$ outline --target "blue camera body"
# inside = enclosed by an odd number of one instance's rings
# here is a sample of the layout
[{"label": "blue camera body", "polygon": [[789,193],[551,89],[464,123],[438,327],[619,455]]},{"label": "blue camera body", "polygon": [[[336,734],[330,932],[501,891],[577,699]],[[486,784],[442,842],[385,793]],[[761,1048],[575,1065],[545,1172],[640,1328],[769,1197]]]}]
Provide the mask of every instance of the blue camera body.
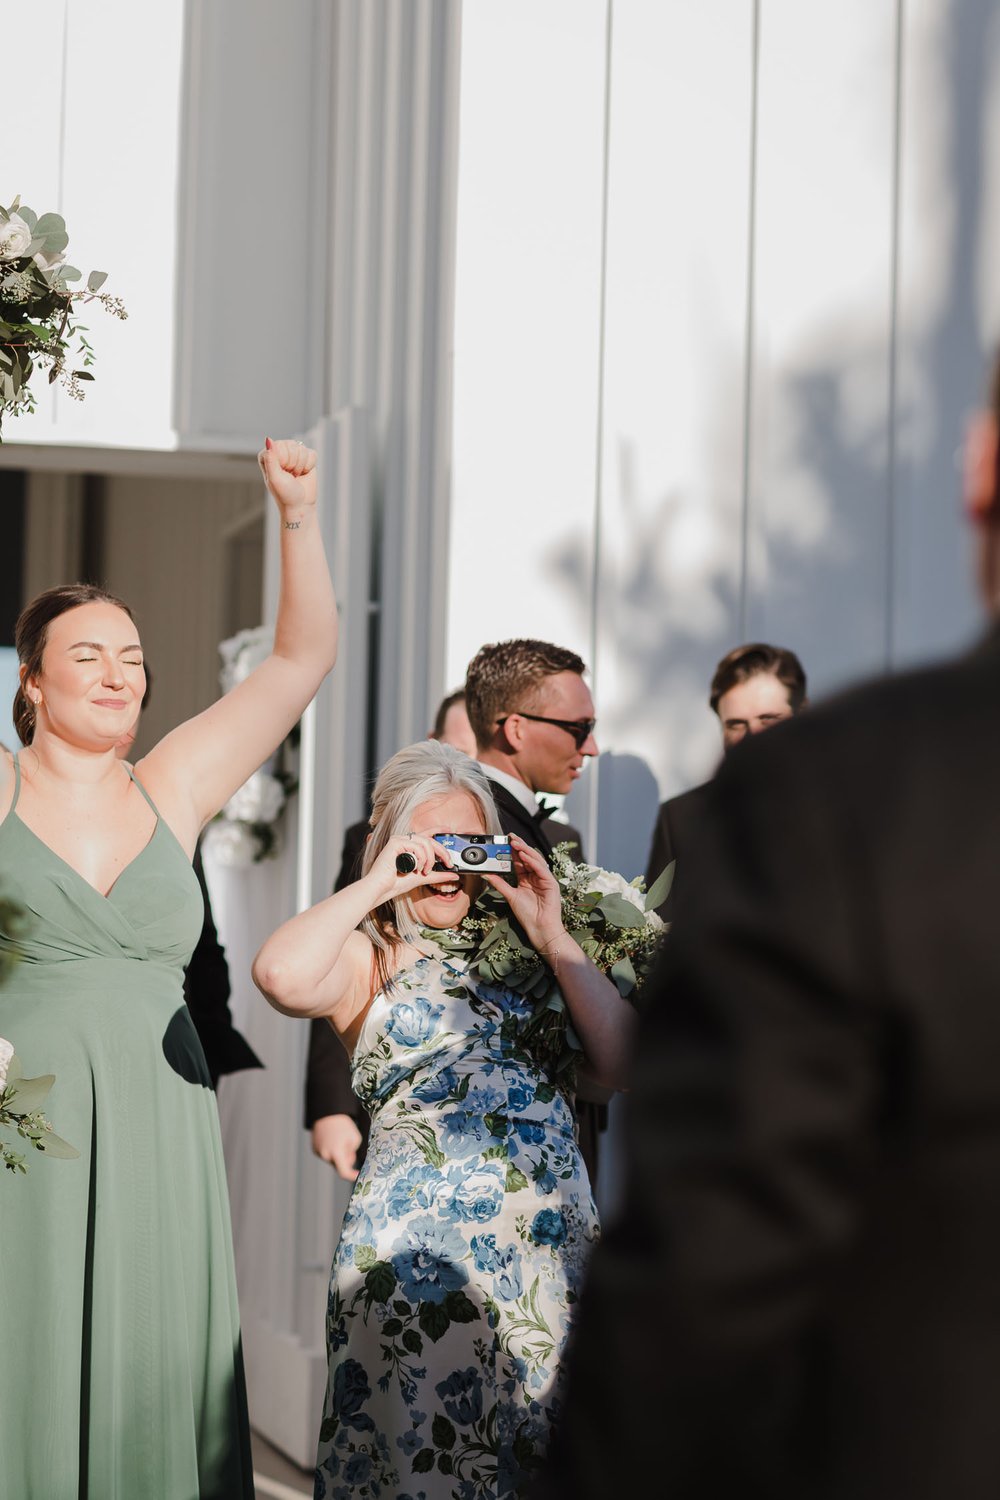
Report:
[{"label": "blue camera body", "polygon": [[464,835],[445,833],[437,833],[432,838],[451,853],[455,871],[465,873],[491,873],[510,874],[513,868],[510,839],[502,834],[482,834]]}]

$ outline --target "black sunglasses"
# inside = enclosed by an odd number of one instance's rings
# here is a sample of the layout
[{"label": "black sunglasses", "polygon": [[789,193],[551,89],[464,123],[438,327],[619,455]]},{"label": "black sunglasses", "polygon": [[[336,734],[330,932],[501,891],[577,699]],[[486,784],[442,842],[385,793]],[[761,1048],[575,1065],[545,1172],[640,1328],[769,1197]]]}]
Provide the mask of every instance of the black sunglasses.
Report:
[{"label": "black sunglasses", "polygon": [[527,713],[521,710],[497,720],[498,725],[503,725],[509,717],[517,716],[538,722],[554,725],[563,729],[573,737],[576,748],[580,750],[594,731],[596,724],[596,719],[585,719],[570,721]]}]

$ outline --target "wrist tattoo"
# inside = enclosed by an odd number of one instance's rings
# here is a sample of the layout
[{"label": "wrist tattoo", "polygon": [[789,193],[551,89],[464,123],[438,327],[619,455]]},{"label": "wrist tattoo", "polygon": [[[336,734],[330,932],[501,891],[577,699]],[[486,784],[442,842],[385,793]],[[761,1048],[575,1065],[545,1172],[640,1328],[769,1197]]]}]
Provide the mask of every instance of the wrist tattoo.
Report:
[{"label": "wrist tattoo", "polygon": [[287,530],[295,530],[300,528],[302,523],[301,520],[291,521],[285,520],[283,523],[283,528]]}]

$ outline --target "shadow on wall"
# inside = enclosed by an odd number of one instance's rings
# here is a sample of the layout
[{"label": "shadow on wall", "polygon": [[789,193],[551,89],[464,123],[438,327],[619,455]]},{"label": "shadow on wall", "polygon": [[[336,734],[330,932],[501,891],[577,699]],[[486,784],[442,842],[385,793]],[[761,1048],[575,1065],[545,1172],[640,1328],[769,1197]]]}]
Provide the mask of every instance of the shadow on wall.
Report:
[{"label": "shadow on wall", "polygon": [[[975,620],[953,460],[966,412],[981,397],[984,366],[982,266],[988,222],[989,70],[1000,44],[1000,23],[983,0],[953,0],[918,34],[913,23],[906,37],[920,66],[904,51],[904,89],[917,78],[936,108],[905,116],[904,187],[920,199],[902,218],[899,264],[904,278],[894,345],[889,275],[861,286],[853,305],[817,304],[775,366],[762,370],[754,397],[752,473],[745,558],[734,402],[738,404],[744,350],[732,346],[721,365],[703,435],[701,478],[651,497],[640,493],[640,444],[609,431],[607,449],[618,442],[618,475],[608,484],[597,581],[597,697],[604,738],[639,754],[601,756],[597,857],[634,874],[644,858],[656,800],[687,788],[709,774],[718,754],[717,728],[706,705],[708,684],[719,656],[742,639],[767,639],[796,650],[804,661],[813,700],[854,679],[952,651],[973,633]],[[592,537],[569,531],[545,562],[578,625],[590,625]],[[894,353],[898,378],[895,413],[888,402]],[[647,789],[653,772],[660,783],[655,796]]]},{"label": "shadow on wall", "polygon": [[[635,755],[604,752],[587,773],[599,777],[598,813],[596,835],[584,841],[588,857],[630,879],[644,874],[659,803],[658,785],[655,776],[645,761]],[[571,823],[579,824],[581,811],[572,793],[566,800],[566,812]]]}]

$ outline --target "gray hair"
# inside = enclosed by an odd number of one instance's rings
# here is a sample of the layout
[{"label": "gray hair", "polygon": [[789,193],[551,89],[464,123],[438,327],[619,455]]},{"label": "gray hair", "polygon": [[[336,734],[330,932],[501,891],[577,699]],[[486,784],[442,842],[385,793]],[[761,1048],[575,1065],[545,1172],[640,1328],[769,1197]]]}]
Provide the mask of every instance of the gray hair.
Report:
[{"label": "gray hair", "polygon": [[[362,862],[362,874],[366,874],[392,837],[410,832],[413,815],[419,806],[433,798],[457,792],[468,794],[480,808],[486,833],[499,831],[499,818],[487,777],[477,762],[453,747],[438,740],[424,740],[400,750],[383,767],[375,784],[370,825],[372,831],[367,841]],[[382,988],[389,982],[387,955],[399,944],[423,947],[411,899],[408,893],[377,908],[363,919],[361,927],[375,948],[376,973]]]}]

